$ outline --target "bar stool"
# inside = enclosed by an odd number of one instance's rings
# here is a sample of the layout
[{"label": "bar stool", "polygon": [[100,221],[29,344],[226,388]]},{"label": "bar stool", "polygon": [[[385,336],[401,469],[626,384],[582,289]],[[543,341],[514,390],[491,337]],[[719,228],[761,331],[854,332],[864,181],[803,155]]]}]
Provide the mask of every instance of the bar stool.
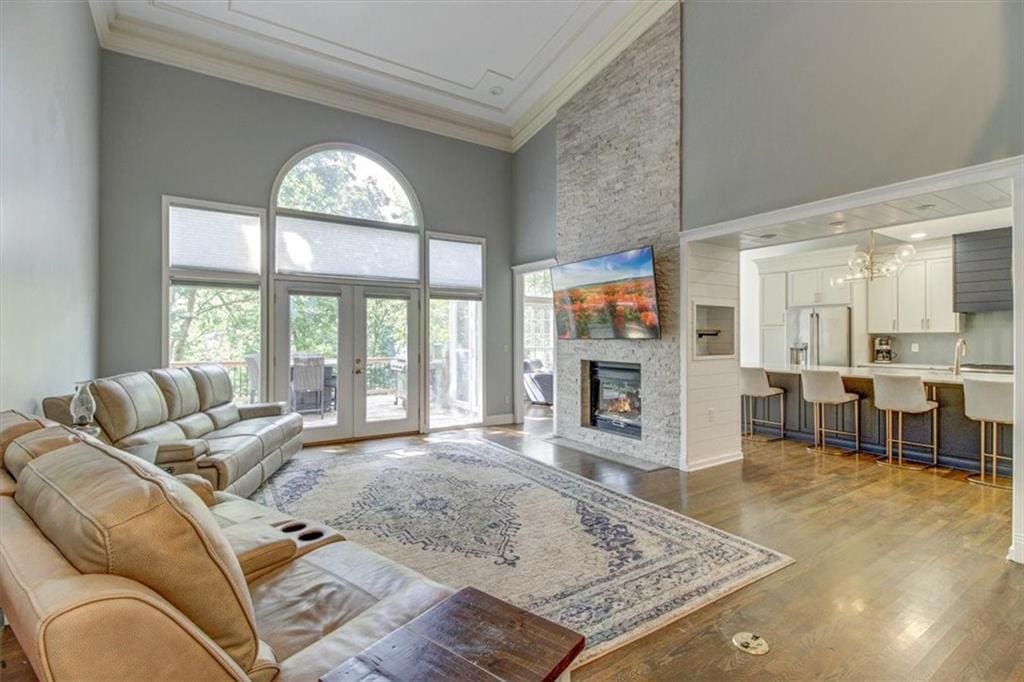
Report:
[{"label": "bar stool", "polygon": [[[930,448],[932,452],[932,466],[938,466],[938,403],[927,398],[923,381],[920,376],[878,375],[873,377],[875,400],[875,408],[885,412],[885,457],[876,461],[880,465],[915,470],[927,469],[928,465],[913,463],[905,463],[903,457],[903,445],[907,444]],[[931,412],[931,443],[925,443],[903,440],[903,417],[904,413],[915,414],[922,414]],[[897,424],[895,437],[893,433],[894,412]],[[897,456],[894,462],[894,444]]]},{"label": "bar stool", "polygon": [[[785,410],[785,389],[770,386],[765,370],[761,368],[740,367],[741,415],[743,415],[742,431],[741,436],[753,440],[775,441],[784,438]],[[759,399],[768,399],[776,396],[780,398],[780,420],[776,422],[766,419],[758,419],[753,416],[754,412],[755,401]],[[754,423],[779,427],[779,437],[754,437]]]},{"label": "bar stool", "polygon": [[[845,455],[858,453],[860,448],[859,404],[860,396],[846,391],[839,372],[830,370],[808,370],[801,370],[801,384],[804,400],[811,403],[814,411],[814,445],[806,449],[813,454]],[[845,431],[837,429],[827,429],[825,419],[825,405],[835,406],[836,426],[840,426],[841,410],[852,401],[854,405],[854,431]],[[827,447],[826,438],[828,434],[854,436],[856,447],[852,450],[844,450]]]},{"label": "bar stool", "polygon": [[[1013,427],[1013,383],[1009,382],[964,378],[963,383],[966,417],[981,422],[981,429],[979,455],[980,459],[980,474],[967,477],[970,483],[1005,489],[1012,488],[1011,484],[997,475],[997,465],[999,460],[1012,461],[1011,457],[999,454],[999,427],[1004,425]],[[991,451],[986,451],[986,430],[990,423],[992,428]],[[991,460],[991,478],[986,476],[986,464]]]}]

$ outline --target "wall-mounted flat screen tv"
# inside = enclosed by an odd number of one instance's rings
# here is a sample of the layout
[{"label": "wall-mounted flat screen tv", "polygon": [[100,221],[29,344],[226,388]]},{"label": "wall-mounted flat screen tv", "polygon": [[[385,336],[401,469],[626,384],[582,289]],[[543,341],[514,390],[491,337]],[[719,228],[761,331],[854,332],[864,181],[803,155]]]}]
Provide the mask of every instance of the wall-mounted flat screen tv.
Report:
[{"label": "wall-mounted flat screen tv", "polygon": [[562,339],[660,339],[660,328],[652,246],[645,247],[552,267],[551,271],[557,336]]}]

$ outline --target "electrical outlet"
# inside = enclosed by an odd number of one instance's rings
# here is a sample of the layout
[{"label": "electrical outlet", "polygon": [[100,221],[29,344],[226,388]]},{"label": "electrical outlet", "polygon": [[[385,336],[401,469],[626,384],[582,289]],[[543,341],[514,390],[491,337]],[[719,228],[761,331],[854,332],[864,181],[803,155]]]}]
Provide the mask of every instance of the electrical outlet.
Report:
[{"label": "electrical outlet", "polygon": [[919,352],[919,344],[917,343],[912,343],[911,346],[911,351],[915,353]]}]

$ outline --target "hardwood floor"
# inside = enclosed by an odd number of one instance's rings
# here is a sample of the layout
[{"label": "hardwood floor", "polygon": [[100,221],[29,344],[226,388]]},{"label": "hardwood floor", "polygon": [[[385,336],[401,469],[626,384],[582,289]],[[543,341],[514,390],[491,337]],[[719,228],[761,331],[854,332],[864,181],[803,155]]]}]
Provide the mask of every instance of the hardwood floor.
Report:
[{"label": "hardwood floor", "polygon": [[[551,424],[544,409],[530,409],[524,427],[495,427],[431,434],[428,439],[482,437],[790,555],[796,563],[573,672],[573,680],[686,680],[807,679],[852,680],[1024,680],[1024,567],[1005,561],[1010,535],[1010,492],[968,485],[960,473],[907,471],[878,467],[872,457],[846,458],[807,454],[804,444],[785,441],[745,446],[745,460],[689,474],[670,469],[644,472],[544,441]],[[4,628],[0,655],[7,665],[0,674],[5,680],[33,679],[8,628]],[[734,632],[753,631],[768,639],[772,652],[759,658],[740,652],[729,642]],[[344,445],[346,451],[390,449],[420,436]]]}]

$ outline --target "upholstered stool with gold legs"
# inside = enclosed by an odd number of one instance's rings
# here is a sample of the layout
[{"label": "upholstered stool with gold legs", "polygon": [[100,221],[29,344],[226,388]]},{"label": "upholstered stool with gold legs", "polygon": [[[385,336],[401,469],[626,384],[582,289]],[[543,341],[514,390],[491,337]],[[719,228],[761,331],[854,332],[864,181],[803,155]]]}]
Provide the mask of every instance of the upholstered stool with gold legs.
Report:
[{"label": "upholstered stool with gold legs", "polygon": [[[876,409],[883,411],[885,418],[885,457],[876,461],[879,465],[916,470],[922,470],[938,464],[938,403],[927,399],[924,383],[920,376],[909,376],[878,374],[873,379]],[[903,438],[903,423],[905,414],[920,414],[931,413],[931,443],[908,441]],[[932,465],[904,462],[903,451],[906,444],[929,448],[932,454]]]},{"label": "upholstered stool with gold legs", "polygon": [[[979,455],[980,461],[980,474],[967,477],[969,482],[987,486],[1008,489],[1012,487],[1010,480],[997,474],[997,467],[999,460],[1010,461],[1011,457],[999,453],[1000,437],[1000,426],[1009,426],[1012,430],[1013,418],[1013,382],[964,378],[963,385],[966,417],[981,422]],[[987,439],[986,431],[991,425],[991,438]],[[988,447],[985,440],[989,440]]]},{"label": "upholstered stool with gold legs", "polygon": [[[812,404],[814,415],[814,445],[807,448],[809,452],[834,455],[858,454],[860,447],[860,433],[859,394],[847,393],[839,372],[831,370],[802,370],[801,375],[801,384],[804,400]],[[855,443],[854,449],[846,450],[827,446],[826,441],[827,434],[853,436]],[[854,431],[841,431],[840,426],[845,424],[845,406],[851,402],[854,407]],[[835,406],[835,429],[826,428],[825,405]]]},{"label": "upholstered stool with gold legs", "polygon": [[[772,441],[782,439],[784,435],[785,413],[785,389],[770,386],[765,370],[761,368],[750,368],[742,367],[740,371],[740,378],[742,429],[742,437],[753,440]],[[768,398],[779,397],[780,413],[780,418],[778,422],[754,417],[755,401]],[[776,437],[754,435],[754,424],[760,424],[778,427],[780,434]]]}]

